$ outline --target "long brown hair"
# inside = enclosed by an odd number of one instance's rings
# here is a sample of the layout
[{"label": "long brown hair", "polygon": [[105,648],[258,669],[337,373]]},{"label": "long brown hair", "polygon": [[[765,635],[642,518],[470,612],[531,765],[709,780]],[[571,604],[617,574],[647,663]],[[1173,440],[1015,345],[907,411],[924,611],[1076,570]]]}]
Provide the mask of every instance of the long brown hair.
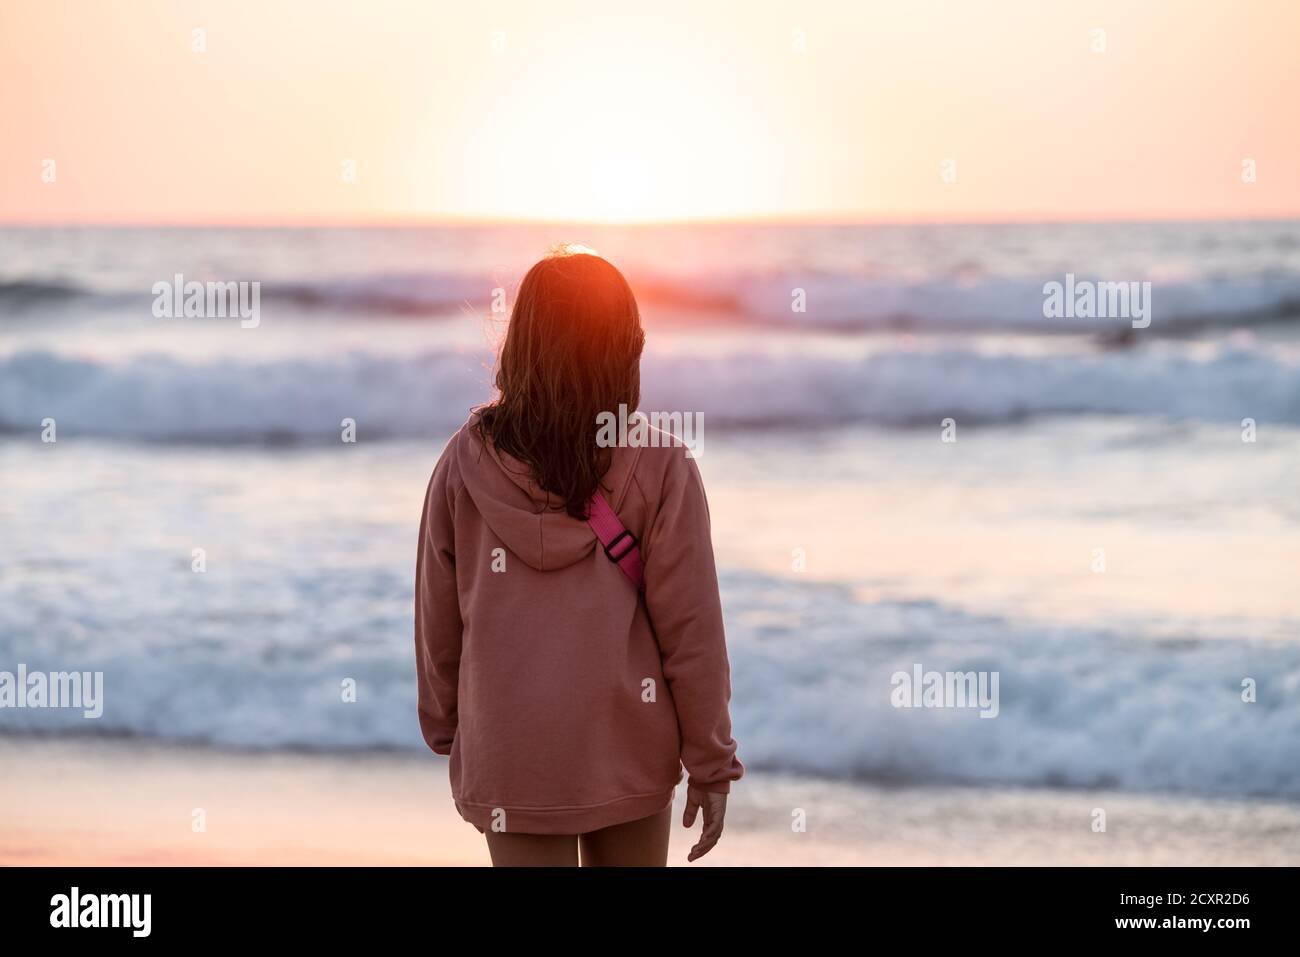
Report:
[{"label": "long brown hair", "polygon": [[617,411],[623,403],[630,414],[639,405],[639,365],[644,339],[638,307],[628,282],[612,264],[583,247],[561,246],[533,266],[521,282],[498,359],[496,400],[481,408],[475,425],[482,438],[527,465],[541,488],[559,498],[567,514],[584,519],[587,504],[608,467],[611,451],[596,446],[597,414]]}]

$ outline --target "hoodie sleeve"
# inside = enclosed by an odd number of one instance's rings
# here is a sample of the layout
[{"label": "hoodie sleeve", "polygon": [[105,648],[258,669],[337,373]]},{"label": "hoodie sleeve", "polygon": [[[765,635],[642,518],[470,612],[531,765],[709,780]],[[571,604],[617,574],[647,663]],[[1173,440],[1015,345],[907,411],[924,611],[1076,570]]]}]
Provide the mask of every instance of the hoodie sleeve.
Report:
[{"label": "hoodie sleeve", "polygon": [[457,725],[457,697],[462,631],[456,576],[452,511],[452,492],[449,487],[452,457],[445,453],[433,472],[428,488],[420,527],[415,586],[415,641],[419,722],[424,739],[434,752],[445,755],[450,753]]},{"label": "hoodie sleeve", "polygon": [[681,760],[687,770],[690,784],[708,791],[726,793],[745,770],[735,755],[737,746],[732,737],[729,712],[730,676],[706,498],[698,466],[675,447],[664,481],[659,508],[648,537],[646,549],[645,598],[659,644],[664,673],[673,698],[682,735]]}]

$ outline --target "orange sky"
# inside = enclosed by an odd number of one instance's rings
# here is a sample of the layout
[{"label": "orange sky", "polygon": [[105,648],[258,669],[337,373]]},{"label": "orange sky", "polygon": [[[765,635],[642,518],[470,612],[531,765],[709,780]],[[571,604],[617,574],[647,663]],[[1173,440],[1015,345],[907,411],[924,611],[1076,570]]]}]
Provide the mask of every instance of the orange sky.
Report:
[{"label": "orange sky", "polygon": [[[464,219],[637,220],[743,218],[978,220],[1292,216],[1300,214],[1300,1],[1256,0],[844,2],[733,0],[419,2],[282,0],[2,0],[0,15],[0,220],[51,222],[315,222]],[[1242,160],[1255,160],[1258,181],[1242,183]],[[1091,51],[1096,27],[1105,30],[1105,53]],[[204,30],[205,53],[192,50],[194,29]],[[355,161],[355,183],[343,178],[346,160]],[[951,158],[956,182],[940,175]],[[52,158],[55,181],[41,181]]]}]

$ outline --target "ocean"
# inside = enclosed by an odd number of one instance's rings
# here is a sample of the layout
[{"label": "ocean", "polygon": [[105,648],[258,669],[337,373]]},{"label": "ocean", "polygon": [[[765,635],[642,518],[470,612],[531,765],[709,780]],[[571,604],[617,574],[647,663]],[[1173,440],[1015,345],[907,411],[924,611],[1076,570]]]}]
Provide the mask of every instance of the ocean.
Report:
[{"label": "ocean", "polygon": [[[624,270],[637,292],[647,332],[642,408],[703,416],[701,467],[708,488],[733,668],[733,717],[741,757],[750,768],[810,779],[957,786],[984,785],[1300,801],[1300,222],[862,226],[720,225],[255,229],[3,227],[0,243],[0,669],[103,671],[103,717],[50,709],[0,709],[0,733],[103,735],[270,750],[417,750],[411,612],[417,521],[428,475],[446,439],[490,393],[492,352],[514,284],[553,242],[588,244]],[[923,669],[999,674],[999,712],[893,707],[891,675]],[[1151,324],[1139,329],[1126,317],[1045,317],[1044,284],[1071,281],[1150,283]],[[260,283],[259,319],[155,317],[155,284],[185,281]]]}]

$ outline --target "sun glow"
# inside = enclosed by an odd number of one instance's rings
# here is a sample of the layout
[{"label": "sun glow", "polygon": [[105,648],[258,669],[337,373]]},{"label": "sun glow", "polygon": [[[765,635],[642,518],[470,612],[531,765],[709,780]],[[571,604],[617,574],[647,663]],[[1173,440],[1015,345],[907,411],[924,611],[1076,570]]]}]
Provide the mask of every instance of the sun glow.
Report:
[{"label": "sun glow", "polygon": [[[774,154],[762,148],[768,138],[760,111],[738,79],[702,54],[689,56],[689,68],[684,64],[679,38],[676,50],[647,24],[629,23],[620,28],[641,39],[634,57],[579,34],[544,39],[535,50],[526,50],[492,89],[476,94],[479,104],[462,112],[463,126],[452,139],[464,145],[466,167],[489,172],[479,183],[477,205],[489,215],[600,221],[652,220],[745,215],[773,166]],[[523,77],[545,77],[542,83],[518,82]]]}]

